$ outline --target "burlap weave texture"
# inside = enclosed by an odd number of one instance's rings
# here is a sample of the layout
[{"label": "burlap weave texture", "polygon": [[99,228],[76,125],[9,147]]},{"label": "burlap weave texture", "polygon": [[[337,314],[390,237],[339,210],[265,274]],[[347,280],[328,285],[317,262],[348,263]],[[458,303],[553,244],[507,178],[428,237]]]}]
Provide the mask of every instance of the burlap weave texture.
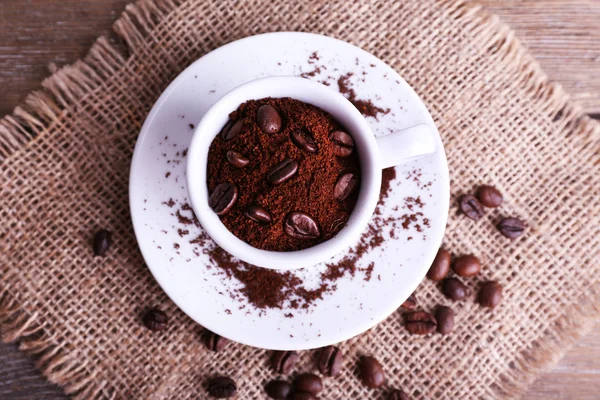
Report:
[{"label": "burlap weave texture", "polygon": [[[4,340],[21,340],[23,349],[37,354],[44,374],[78,398],[206,398],[205,378],[222,373],[237,379],[242,399],[264,398],[263,384],[276,375],[268,368],[266,352],[232,343],[219,355],[205,350],[199,339],[200,328],[178,311],[154,281],[141,259],[130,223],[127,198],[129,164],[136,137],[148,111],[166,85],[191,62],[207,52],[233,40],[268,31],[307,31],[325,34],[354,43],[391,64],[425,100],[443,136],[449,162],[453,199],[482,183],[492,183],[503,191],[507,204],[476,224],[457,214],[453,205],[444,245],[454,253],[478,254],[485,265],[481,279],[497,279],[505,285],[505,301],[492,313],[469,300],[456,305],[457,329],[451,336],[408,336],[398,312],[365,334],[341,344],[347,360],[343,375],[326,381],[322,399],[384,399],[388,388],[401,387],[415,399],[517,397],[543,367],[551,363],[600,314],[600,126],[581,114],[558,85],[549,83],[540,68],[506,27],[478,7],[459,1],[294,1],[148,0],[130,6],[114,27],[128,48],[125,53],[100,38],[86,59],[61,70],[44,82],[45,91],[32,94],[24,105],[0,122],[0,324]],[[356,378],[355,363],[361,354],[374,354],[385,367],[389,383],[383,391],[366,390]],[[513,243],[498,235],[493,225],[501,215],[516,215],[529,222],[529,234]],[[159,306],[171,315],[171,326],[165,333],[151,334],[140,324],[140,313],[150,306]],[[114,231],[114,245],[107,259],[92,258],[89,236],[101,226]],[[417,292],[420,305],[427,311],[439,303],[448,304],[434,284],[423,281]],[[311,352],[304,352],[297,371],[312,370]]]}]

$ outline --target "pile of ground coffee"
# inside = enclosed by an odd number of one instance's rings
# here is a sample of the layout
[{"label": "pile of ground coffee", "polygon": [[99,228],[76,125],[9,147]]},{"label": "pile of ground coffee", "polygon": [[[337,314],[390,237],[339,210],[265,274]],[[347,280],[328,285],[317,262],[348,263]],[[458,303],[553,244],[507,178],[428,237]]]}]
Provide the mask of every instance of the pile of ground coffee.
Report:
[{"label": "pile of ground coffee", "polygon": [[235,235],[256,248],[275,251],[293,251],[311,247],[333,237],[344,227],[355,205],[360,185],[360,167],[358,155],[352,138],[332,116],[319,108],[290,98],[268,98],[246,102],[230,115],[230,120],[213,142],[209,150],[207,181],[210,197],[209,202],[224,224]]}]

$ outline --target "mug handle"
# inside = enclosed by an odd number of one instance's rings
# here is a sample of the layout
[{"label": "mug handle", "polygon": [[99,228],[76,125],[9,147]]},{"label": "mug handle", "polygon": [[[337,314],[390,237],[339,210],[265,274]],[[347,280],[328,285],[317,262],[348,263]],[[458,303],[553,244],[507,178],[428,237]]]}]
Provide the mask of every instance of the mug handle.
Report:
[{"label": "mug handle", "polygon": [[435,134],[431,128],[426,124],[420,124],[380,137],[375,138],[378,145],[382,168],[386,168],[398,165],[408,160],[431,154],[436,151],[436,139]]}]

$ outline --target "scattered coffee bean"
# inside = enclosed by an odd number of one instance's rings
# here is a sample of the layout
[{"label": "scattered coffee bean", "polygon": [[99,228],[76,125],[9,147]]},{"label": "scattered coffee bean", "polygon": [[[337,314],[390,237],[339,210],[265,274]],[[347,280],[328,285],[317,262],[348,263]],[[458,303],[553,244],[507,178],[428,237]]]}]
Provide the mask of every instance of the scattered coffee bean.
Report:
[{"label": "scattered coffee bean", "polygon": [[499,190],[492,186],[486,185],[482,185],[479,189],[477,193],[478,198],[481,204],[486,207],[493,208],[497,208],[502,204],[503,200],[503,196]]},{"label": "scattered coffee bean", "polygon": [[263,223],[272,223],[272,218],[270,214],[267,210],[259,206],[253,205],[248,207],[244,213],[245,216],[252,220],[256,222]]},{"label": "scattered coffee bean", "polygon": [[445,278],[449,272],[451,263],[451,255],[446,249],[440,248],[427,274],[428,278],[434,281],[439,281]]},{"label": "scattered coffee bean", "polygon": [[323,388],[322,382],[321,378],[317,375],[310,373],[305,373],[296,377],[293,382],[293,390],[296,392],[303,392],[310,393],[314,395],[320,392]]},{"label": "scattered coffee bean", "polygon": [[231,150],[226,153],[227,161],[233,166],[240,169],[245,167],[249,164],[250,160],[242,155],[242,154]]},{"label": "scattered coffee bean", "polygon": [[406,329],[412,334],[423,335],[431,333],[435,331],[437,327],[437,323],[434,317],[430,314],[426,312],[422,311],[412,312],[404,313],[403,315],[405,322]]},{"label": "scattered coffee bean", "polygon": [[259,107],[257,111],[257,122],[262,131],[268,134],[272,134],[277,133],[280,131],[282,125],[282,121],[280,116],[277,110],[273,106],[269,105],[264,105]]},{"label": "scattered coffee bean", "polygon": [[478,258],[473,255],[464,255],[457,258],[456,259],[452,267],[454,272],[459,276],[464,277],[469,277],[477,275],[481,269],[481,264]]},{"label": "scattered coffee bean", "polygon": [[208,330],[204,330],[203,337],[204,343],[207,348],[212,351],[218,352],[222,350],[229,341],[225,338],[224,338],[219,335]]},{"label": "scattered coffee bean", "polygon": [[339,201],[343,201],[350,197],[359,185],[359,181],[357,176],[352,173],[346,173],[339,178],[334,188],[334,198]]},{"label": "scattered coffee bean", "polygon": [[291,133],[291,139],[294,144],[300,149],[310,153],[317,153],[318,147],[315,141],[309,133],[302,130],[296,130]]},{"label": "scattered coffee bean", "polygon": [[479,291],[478,298],[479,304],[485,307],[494,309],[501,301],[503,296],[503,288],[501,284],[496,281],[485,281],[482,285]]},{"label": "scattered coffee bean", "polygon": [[265,385],[265,390],[269,397],[276,400],[285,400],[289,394],[291,390],[291,385],[287,382],[280,380],[275,380],[268,382],[266,386]]},{"label": "scattered coffee bean", "polygon": [[477,198],[471,195],[463,195],[460,200],[460,207],[463,213],[469,218],[476,221],[483,217],[484,211],[483,207]]},{"label": "scattered coffee bean", "polygon": [[442,283],[442,291],[444,295],[454,301],[462,300],[469,295],[468,287],[463,283],[459,280],[455,278],[446,278]]},{"label": "scattered coffee bean", "polygon": [[317,397],[316,397],[310,393],[304,392],[293,392],[288,396],[287,400],[317,400]]},{"label": "scattered coffee bean", "polygon": [[296,160],[290,159],[286,159],[281,162],[275,165],[271,168],[267,174],[267,179],[271,184],[276,185],[282,184],[290,179],[297,173],[298,169],[298,164]]},{"label": "scattered coffee bean", "polygon": [[95,234],[93,242],[93,247],[94,255],[104,257],[109,249],[112,242],[112,237],[111,232],[105,229],[102,229]]},{"label": "scattered coffee bean", "polygon": [[168,324],[168,318],[166,314],[162,311],[156,308],[147,311],[144,315],[142,320],[144,324],[149,330],[154,331],[161,331],[167,328]]},{"label": "scattered coffee bean", "polygon": [[407,310],[413,310],[416,308],[417,304],[417,299],[415,293],[412,293],[403,303],[401,306],[403,308]]},{"label": "scattered coffee bean", "polygon": [[435,316],[437,323],[437,331],[443,335],[449,334],[453,330],[454,326],[454,313],[452,309],[448,307],[444,306],[438,306]]},{"label": "scattered coffee bean", "polygon": [[331,139],[334,145],[334,153],[336,156],[345,157],[349,156],[352,152],[354,148],[354,142],[351,136],[345,132],[341,131],[334,131],[331,135]]},{"label": "scattered coffee bean", "polygon": [[215,187],[209,198],[209,205],[217,215],[223,215],[229,211],[233,206],[237,200],[238,196],[238,191],[237,187],[229,183],[221,183]]},{"label": "scattered coffee bean", "polygon": [[373,389],[377,388],[381,386],[385,383],[385,375],[382,367],[380,363],[374,357],[366,356],[361,359],[359,366],[359,377],[366,386]]},{"label": "scattered coffee bean", "polygon": [[285,221],[285,226],[284,226],[286,234],[297,239],[314,239],[320,237],[320,230],[316,222],[307,214],[299,212],[292,212],[287,217]]},{"label": "scattered coffee bean", "polygon": [[344,359],[342,351],[338,348],[334,346],[328,346],[320,350],[317,365],[319,372],[325,376],[332,377],[336,375],[341,371],[343,364]]},{"label": "scattered coffee bean", "polygon": [[497,226],[497,227],[501,234],[506,237],[512,239],[516,239],[524,233],[525,229],[525,223],[517,218],[504,218]]},{"label": "scattered coffee bean", "polygon": [[395,390],[391,392],[388,398],[388,400],[410,400],[410,398],[404,391],[400,390]]},{"label": "scattered coffee bean", "polygon": [[237,388],[236,384],[231,378],[225,377],[217,377],[212,379],[209,383],[208,387],[208,391],[211,396],[217,398],[228,398],[232,397],[236,394]]},{"label": "scattered coffee bean", "polygon": [[235,122],[230,120],[225,126],[221,132],[221,137],[226,141],[228,141],[234,139],[241,131],[245,122],[242,120],[235,121]]},{"label": "scattered coffee bean", "polygon": [[272,368],[278,373],[286,375],[290,374],[294,367],[299,357],[296,351],[275,351],[272,356],[271,360]]}]

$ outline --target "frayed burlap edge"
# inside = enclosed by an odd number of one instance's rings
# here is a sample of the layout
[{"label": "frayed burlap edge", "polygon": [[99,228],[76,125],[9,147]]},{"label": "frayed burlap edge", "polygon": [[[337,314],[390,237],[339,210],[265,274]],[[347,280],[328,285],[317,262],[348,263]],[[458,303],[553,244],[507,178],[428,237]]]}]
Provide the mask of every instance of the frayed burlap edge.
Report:
[{"label": "frayed burlap edge", "polygon": [[[54,125],[68,118],[73,110],[86,95],[102,87],[106,81],[126,67],[130,56],[145,44],[145,40],[167,15],[184,0],[142,0],[129,5],[112,27],[124,42],[127,50],[120,49],[103,36],[98,39],[85,58],[59,70],[42,82],[43,89],[29,94],[23,103],[14,109],[13,113],[0,120],[0,163],[9,162],[11,156],[25,149],[29,143],[44,134],[50,134]],[[445,0],[439,5],[448,9],[451,16],[463,21],[464,29],[473,31],[486,43],[490,53],[502,54],[507,63],[517,63],[521,71],[522,82],[532,96],[543,105],[551,116],[560,121],[565,138],[591,155],[589,162],[594,165],[600,164],[600,124],[587,117],[578,106],[570,103],[567,95],[559,84],[549,82],[541,68],[516,37],[511,29],[481,7],[462,0]],[[99,382],[75,356],[76,352],[52,335],[52,328],[45,324],[43,316],[36,313],[28,314],[11,294],[8,287],[0,291],[0,326],[3,342],[20,341],[20,349],[36,357],[36,365],[49,380],[63,387],[65,392],[79,399],[113,398],[117,395],[108,382]],[[600,315],[600,288],[595,288],[576,303],[564,310],[563,316],[546,329],[540,340],[531,344],[531,348],[510,371],[499,377],[495,387],[500,396],[516,397],[523,393],[541,370],[555,364],[568,348],[592,327]]]}]

